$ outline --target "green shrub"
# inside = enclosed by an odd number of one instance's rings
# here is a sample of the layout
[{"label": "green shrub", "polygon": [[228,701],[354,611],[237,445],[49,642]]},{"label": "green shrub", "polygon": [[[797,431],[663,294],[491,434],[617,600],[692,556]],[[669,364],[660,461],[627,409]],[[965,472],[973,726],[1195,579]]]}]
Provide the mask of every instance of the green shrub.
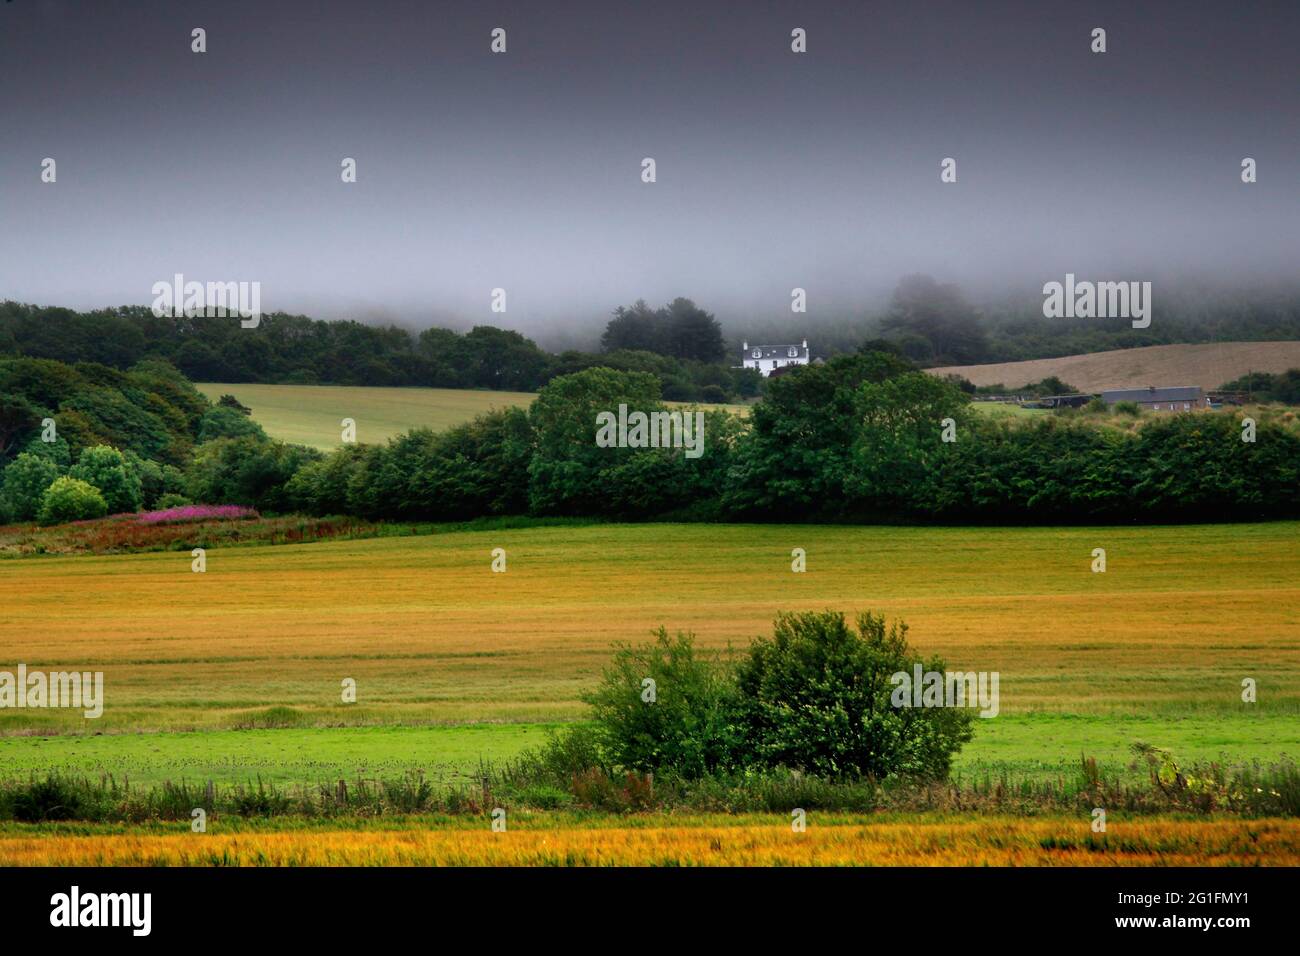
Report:
[{"label": "green shrub", "polygon": [[535,756],[538,767],[545,776],[565,784],[574,776],[592,768],[609,769],[602,753],[601,741],[595,728],[581,723],[550,734],[546,743]]},{"label": "green shrub", "polygon": [[8,521],[30,521],[36,519],[45,492],[59,476],[59,469],[56,463],[49,458],[23,451],[4,470],[2,483],[0,487],[0,510]]},{"label": "green shrub", "polygon": [[942,659],[925,661],[911,652],[906,639],[907,626],[897,622],[887,629],[883,617],[865,613],[858,618],[856,631],[836,612],[779,614],[772,638],[758,638],[737,668],[738,721],[748,763],[767,768],[786,767],[828,778],[872,777],[880,780],[894,775],[946,778],[953,756],[972,735],[973,710],[955,707],[895,707],[890,699],[896,686],[891,677],[920,663],[925,671],[945,672]]},{"label": "green shrub", "polygon": [[738,745],[731,722],[734,688],[729,674],[715,661],[696,656],[691,635],[678,634],[674,639],[661,627],[653,644],[639,647],[619,646],[611,667],[605,670],[596,689],[583,697],[591,705],[595,722],[595,738],[608,761],[624,769],[639,770],[671,769],[687,779],[731,765]]},{"label": "green shrub", "polygon": [[165,510],[189,505],[194,502],[182,495],[174,493],[167,493],[158,498],[153,507],[157,510]]},{"label": "green shrub", "polygon": [[51,775],[41,779],[33,779],[23,784],[16,785],[5,792],[3,802],[4,815],[21,822],[36,823],[84,818],[88,815],[87,788],[76,780],[55,775]]},{"label": "green shrub", "polygon": [[1109,414],[1110,410],[1106,403],[1099,398],[1093,398],[1080,410],[1086,415],[1104,416]]},{"label": "green shrub", "polygon": [[76,463],[69,471],[69,476],[84,481],[97,489],[102,496],[109,513],[136,512],[143,504],[143,493],[140,473],[133,468],[122,453],[107,445],[98,445],[83,450]]},{"label": "green shrub", "polygon": [[107,512],[107,505],[97,488],[82,480],[66,475],[55,480],[44,493],[38,516],[39,524],[48,525],[103,517]]}]

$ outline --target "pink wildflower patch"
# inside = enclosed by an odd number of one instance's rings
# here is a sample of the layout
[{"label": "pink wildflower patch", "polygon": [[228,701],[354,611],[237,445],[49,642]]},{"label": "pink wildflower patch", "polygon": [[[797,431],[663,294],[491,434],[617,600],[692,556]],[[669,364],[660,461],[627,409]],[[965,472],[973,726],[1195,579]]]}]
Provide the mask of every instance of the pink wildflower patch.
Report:
[{"label": "pink wildflower patch", "polygon": [[137,523],[148,525],[213,520],[236,520],[255,519],[260,517],[257,511],[251,508],[237,505],[188,505],[144,513],[137,516]]}]

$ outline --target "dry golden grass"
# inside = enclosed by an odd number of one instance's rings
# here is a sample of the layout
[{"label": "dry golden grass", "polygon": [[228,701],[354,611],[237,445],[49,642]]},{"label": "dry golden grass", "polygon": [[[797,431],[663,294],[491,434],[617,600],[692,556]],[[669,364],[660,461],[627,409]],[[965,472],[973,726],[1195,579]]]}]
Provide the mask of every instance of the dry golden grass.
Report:
[{"label": "dry golden grass", "polygon": [[[43,727],[92,730],[230,726],[271,705],[295,706],[322,724],[569,718],[584,713],[577,697],[607,661],[612,641],[644,641],[657,626],[694,631],[706,647],[743,646],[783,609],[872,609],[908,620],[917,647],[946,655],[951,666],[1001,672],[1002,711],[1178,713],[1232,709],[1242,676],[1259,680],[1259,710],[1300,704],[1300,557],[1296,522],[1259,525],[1136,528],[978,529],[707,525],[600,526],[465,532],[418,537],[208,551],[206,574],[191,574],[188,552],[0,561],[0,666],[63,666],[106,671],[106,715],[95,723],[65,711],[9,711],[0,716],[0,732]],[[790,573],[791,548],[807,548],[808,573]],[[340,704],[340,680],[357,679],[358,703]],[[1108,573],[1089,572],[1093,547],[1108,549]],[[507,550],[508,573],[490,572],[490,551]]]},{"label": "dry golden grass", "polygon": [[0,864],[16,866],[268,866],[397,865],[420,866],[679,866],[1161,866],[1300,865],[1300,821],[1138,819],[1131,822],[1110,821],[1107,834],[1092,834],[1088,819],[1021,819],[998,817],[967,821],[818,823],[813,814],[805,833],[795,834],[784,817],[733,825],[707,818],[683,824],[666,817],[633,825],[521,828],[493,834],[484,822],[474,829],[321,830],[277,832],[0,836]]},{"label": "dry golden grass", "polygon": [[1015,389],[1054,375],[1076,388],[1089,392],[1107,389],[1159,386],[1198,385],[1204,388],[1216,388],[1250,371],[1278,373],[1300,366],[1300,341],[1275,341],[1169,345],[1117,350],[1026,361],[937,368],[932,370],[936,374],[959,374],[978,386],[1000,384]]}]

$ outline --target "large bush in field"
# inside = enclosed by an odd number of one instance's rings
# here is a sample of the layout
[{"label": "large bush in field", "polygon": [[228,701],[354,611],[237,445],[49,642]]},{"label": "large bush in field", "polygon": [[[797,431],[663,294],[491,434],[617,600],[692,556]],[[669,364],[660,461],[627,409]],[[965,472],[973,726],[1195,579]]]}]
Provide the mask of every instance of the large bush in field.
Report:
[{"label": "large bush in field", "polygon": [[798,770],[823,778],[946,777],[955,753],[972,737],[975,711],[964,707],[894,707],[895,675],[921,664],[924,671],[945,672],[942,659],[924,660],[907,646],[905,624],[886,625],[883,618],[864,613],[852,628],[841,613],[779,614],[772,638],[758,638],[735,666],[699,654],[690,635],[670,638],[662,628],[653,644],[637,647],[620,646],[596,689],[583,697],[591,706],[600,765],[640,771],[668,771],[688,779],[731,770]]},{"label": "large bush in field", "polygon": [[718,660],[697,654],[691,637],[680,634],[671,639],[662,627],[654,644],[638,647],[620,646],[596,689],[583,698],[590,704],[596,724],[595,737],[607,762],[624,768],[645,771],[668,769],[689,778],[730,767],[737,761],[737,742],[732,724],[734,709],[734,685],[728,672]]},{"label": "large bush in field", "polygon": [[55,480],[46,491],[43,497],[38,519],[42,526],[103,517],[107,512],[105,501],[96,488],[84,481],[68,476],[64,476]]},{"label": "large bush in field", "polygon": [[4,470],[2,483],[0,487],[0,516],[6,521],[30,521],[36,519],[46,490],[59,476],[59,467],[50,458],[23,451]]},{"label": "large bush in field", "polygon": [[855,630],[839,612],[779,614],[772,638],[758,638],[736,668],[737,718],[748,763],[764,767],[787,767],[826,777],[885,777],[899,774],[941,779],[947,775],[954,755],[973,734],[974,710],[954,707],[895,707],[890,699],[897,685],[890,678],[898,672],[910,673],[918,662],[927,671],[945,671],[942,659],[923,660],[908,647],[905,624],[896,623],[887,628],[883,617],[865,613],[858,618]]}]

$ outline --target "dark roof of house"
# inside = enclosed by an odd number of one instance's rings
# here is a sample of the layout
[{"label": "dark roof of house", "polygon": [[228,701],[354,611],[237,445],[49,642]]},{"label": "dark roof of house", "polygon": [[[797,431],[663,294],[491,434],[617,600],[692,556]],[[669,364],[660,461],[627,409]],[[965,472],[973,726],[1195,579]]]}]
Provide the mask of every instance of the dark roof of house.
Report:
[{"label": "dark roof of house", "polygon": [[[807,358],[810,350],[805,346],[794,344],[784,345],[767,346],[761,345],[751,345],[747,348],[742,349],[743,358],[789,358],[789,349],[795,349],[798,357]],[[761,351],[760,357],[752,355],[755,350]]]},{"label": "dark roof of house", "polygon": [[1154,387],[1131,389],[1108,390],[1101,393],[1102,400],[1108,403],[1126,401],[1142,403],[1157,402],[1198,401],[1203,398],[1203,389],[1198,386],[1184,386],[1180,387]]}]

